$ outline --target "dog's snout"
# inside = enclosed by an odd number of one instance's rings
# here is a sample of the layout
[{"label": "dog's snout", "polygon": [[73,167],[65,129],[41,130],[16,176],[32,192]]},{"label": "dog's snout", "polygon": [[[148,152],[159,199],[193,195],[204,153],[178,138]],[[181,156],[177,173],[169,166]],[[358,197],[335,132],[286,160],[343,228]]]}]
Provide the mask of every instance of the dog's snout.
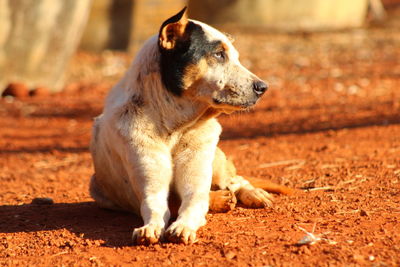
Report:
[{"label": "dog's snout", "polygon": [[257,81],[253,82],[253,90],[256,94],[261,96],[268,88],[268,86],[265,82],[258,80],[260,81]]}]

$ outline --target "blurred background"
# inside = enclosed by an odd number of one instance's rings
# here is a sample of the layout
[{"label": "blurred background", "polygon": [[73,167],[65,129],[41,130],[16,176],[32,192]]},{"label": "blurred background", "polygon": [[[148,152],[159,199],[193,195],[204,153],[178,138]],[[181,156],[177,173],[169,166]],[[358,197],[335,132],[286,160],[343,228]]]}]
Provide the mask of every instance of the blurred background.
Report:
[{"label": "blurred background", "polygon": [[[18,83],[17,89],[21,91],[39,88],[42,92],[47,91],[56,92],[62,90],[76,78],[91,78],[91,74],[99,79],[98,75],[105,76],[121,75],[144,41],[157,31],[163,21],[187,4],[190,17],[216,26],[237,36],[244,48],[243,53],[251,46],[259,47],[256,57],[244,57],[249,65],[258,66],[263,71],[267,64],[277,64],[283,60],[274,58],[283,48],[289,49],[283,54],[290,55],[297,50],[310,49],[315,51],[307,51],[292,61],[296,66],[310,67],[316,59],[312,54],[320,52],[324,54],[322,58],[317,58],[320,64],[326,65],[328,53],[340,52],[340,45],[347,42],[354,46],[370,39],[367,29],[379,25],[384,29],[399,27],[390,24],[394,17],[399,15],[398,8],[400,0],[300,0],[222,0],[218,1],[206,0],[77,0],[64,1],[59,0],[1,0],[0,5],[0,93],[11,83]],[[335,32],[337,36],[344,36],[337,40],[329,40],[332,47],[324,47],[324,40],[311,49],[308,45],[302,45],[312,33]],[[267,63],[260,60],[260,54],[269,59]],[[129,58],[128,63],[125,57],[115,51],[124,52]],[[241,34],[248,37],[248,33],[254,33],[250,38],[240,38]],[[80,65],[71,68],[71,58],[73,65],[77,60]],[[96,61],[94,70],[90,65],[90,60]],[[99,74],[95,70],[99,68],[103,69]],[[343,31],[348,31],[349,35],[343,35]],[[333,69],[337,76],[340,71]],[[276,37],[266,36],[276,33]],[[327,51],[318,51],[318,49],[327,49]],[[100,56],[96,60],[91,56]]]},{"label": "blurred background", "polygon": [[[8,114],[13,113],[32,118],[38,115],[65,118],[91,118],[101,113],[104,98],[109,90],[123,75],[143,42],[158,31],[161,23],[187,5],[190,18],[204,21],[233,36],[243,65],[269,83],[271,89],[267,97],[263,98],[256,111],[229,119],[220,118],[225,130],[222,137],[253,136],[332,129],[399,122],[400,88],[400,0],[230,0],[94,0],[1,0],[0,5],[0,87],[4,100],[0,106],[0,113]],[[237,128],[237,123],[242,123],[247,127]],[[249,117],[259,119],[249,123]]]},{"label": "blurred background", "polygon": [[[400,0],[222,0],[218,1],[204,0],[0,0],[0,91],[4,99],[0,108],[0,113],[8,114],[14,112],[27,118],[37,116],[80,117],[91,118],[101,113],[104,98],[111,87],[121,78],[144,41],[157,32],[162,22],[179,11],[184,6],[188,6],[189,17],[206,22],[231,35],[235,40],[234,45],[239,51],[242,64],[270,84],[271,89],[267,97],[263,98],[256,111],[229,119],[222,117],[225,137],[269,135],[283,133],[336,129],[366,125],[399,123],[400,89]],[[259,123],[249,123],[249,115],[253,118],[259,116]],[[234,126],[241,122],[247,127],[240,129]]]}]

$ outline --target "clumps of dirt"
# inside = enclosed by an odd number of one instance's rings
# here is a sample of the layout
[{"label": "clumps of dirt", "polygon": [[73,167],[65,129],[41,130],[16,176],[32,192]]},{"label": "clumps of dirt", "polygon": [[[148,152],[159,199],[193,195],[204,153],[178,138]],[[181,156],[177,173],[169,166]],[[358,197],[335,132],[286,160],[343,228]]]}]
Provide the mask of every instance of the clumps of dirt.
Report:
[{"label": "clumps of dirt", "polygon": [[[121,63],[129,56],[118,54],[98,55],[79,53],[73,61],[73,72],[68,79],[68,88],[62,93],[40,97],[19,97],[15,91],[14,98],[0,98],[0,265],[9,266],[148,266],[163,265],[186,266],[301,266],[305,265],[316,266],[400,266],[399,220],[400,208],[400,82],[398,78],[400,74],[400,33],[398,29],[388,27],[343,32],[302,35],[279,35],[244,32],[236,34],[236,45],[245,64],[249,64],[254,72],[271,83],[271,89],[253,110],[218,118],[224,128],[220,147],[234,162],[240,175],[268,180],[296,189],[296,193],[288,196],[276,195],[273,209],[245,209],[239,206],[227,213],[207,214],[207,224],[198,231],[198,243],[189,246],[164,243],[148,246],[133,246],[131,241],[132,229],[143,224],[140,218],[131,214],[99,209],[90,197],[88,191],[89,180],[93,172],[89,148],[93,118],[101,113],[105,95],[121,71]],[[106,81],[99,78],[105,73],[113,73]],[[40,197],[51,198],[46,200],[32,200]]]}]

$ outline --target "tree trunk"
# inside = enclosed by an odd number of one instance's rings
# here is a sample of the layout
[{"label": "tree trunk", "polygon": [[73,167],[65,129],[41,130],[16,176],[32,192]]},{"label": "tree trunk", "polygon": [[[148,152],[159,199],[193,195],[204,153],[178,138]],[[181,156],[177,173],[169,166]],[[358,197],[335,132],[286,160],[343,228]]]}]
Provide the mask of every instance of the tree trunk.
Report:
[{"label": "tree trunk", "polygon": [[75,50],[79,41],[86,22],[90,7],[91,0],[2,0],[0,2],[0,93],[9,82],[17,81],[25,83],[29,87],[43,86],[55,91],[62,90],[64,72],[71,56]]},{"label": "tree trunk", "polygon": [[221,24],[230,24],[251,27],[257,29],[264,29],[280,31],[313,31],[334,30],[358,27],[362,26],[365,20],[368,6],[368,0],[272,0],[222,0],[218,1],[212,0],[189,0],[189,17],[216,25]]}]

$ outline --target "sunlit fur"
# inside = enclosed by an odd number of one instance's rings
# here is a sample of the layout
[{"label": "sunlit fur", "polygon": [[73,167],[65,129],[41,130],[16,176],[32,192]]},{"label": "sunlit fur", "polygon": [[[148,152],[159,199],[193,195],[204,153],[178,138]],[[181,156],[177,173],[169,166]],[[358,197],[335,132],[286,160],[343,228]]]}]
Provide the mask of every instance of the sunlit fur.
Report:
[{"label": "sunlit fur", "polygon": [[[198,66],[192,66],[191,72],[185,73],[184,92],[180,97],[165,89],[160,76],[160,52],[158,46],[158,37],[154,36],[146,42],[126,74],[111,91],[106,100],[103,114],[95,119],[91,144],[91,150],[95,171],[91,181],[90,193],[99,205],[106,208],[127,210],[142,216],[144,226],[134,230],[133,239],[140,244],[157,243],[164,234],[170,241],[190,243],[196,241],[196,230],[206,223],[205,216],[208,210],[210,187],[230,190],[237,193],[240,200],[249,206],[266,205],[271,202],[267,192],[253,188],[245,179],[235,173],[230,176],[229,165],[222,151],[217,148],[221,127],[215,118],[222,112],[229,112],[254,104],[256,100],[251,94],[250,81],[258,78],[240,65],[237,52],[226,36],[209,26],[199,22],[194,22],[200,24],[211,40],[219,40],[227,47],[229,62],[223,65],[211,64],[207,58]],[[170,217],[168,206],[168,196],[171,190],[178,193],[182,201],[177,220],[167,228]],[[215,176],[213,180],[213,160]],[[201,73],[196,73],[196,69],[200,69]]]}]

